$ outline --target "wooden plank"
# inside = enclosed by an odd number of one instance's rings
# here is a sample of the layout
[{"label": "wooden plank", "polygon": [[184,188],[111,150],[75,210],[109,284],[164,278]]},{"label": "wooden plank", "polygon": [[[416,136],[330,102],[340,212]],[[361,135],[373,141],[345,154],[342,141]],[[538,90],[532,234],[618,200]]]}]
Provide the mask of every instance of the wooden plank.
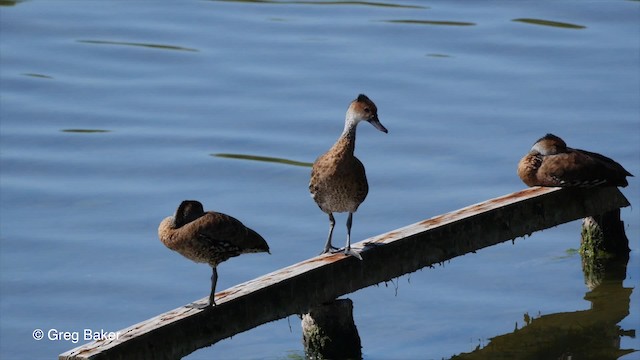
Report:
[{"label": "wooden plank", "polygon": [[[121,330],[117,339],[94,341],[60,354],[59,359],[169,359],[177,358],[259,325],[295,314],[305,313],[312,305],[332,300],[340,296],[483,248],[577,219],[630,205],[617,188],[574,189],[536,188],[527,189],[438,216],[353,244],[352,248],[361,252],[363,261],[340,254],[325,254],[276,271],[220,292],[216,296],[217,307],[204,310],[181,307]],[[207,297],[198,301],[206,303]]]}]

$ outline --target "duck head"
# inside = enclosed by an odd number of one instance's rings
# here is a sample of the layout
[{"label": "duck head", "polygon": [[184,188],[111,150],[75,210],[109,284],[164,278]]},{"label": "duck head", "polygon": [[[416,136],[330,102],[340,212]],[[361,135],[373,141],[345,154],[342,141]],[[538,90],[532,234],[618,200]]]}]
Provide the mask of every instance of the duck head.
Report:
[{"label": "duck head", "polygon": [[531,149],[530,153],[535,154],[539,154],[544,156],[557,154],[567,152],[567,146],[565,142],[559,137],[549,133],[543,137],[537,140]]},{"label": "duck head", "polygon": [[174,227],[179,228],[201,217],[205,213],[203,206],[199,201],[191,200],[184,200],[178,207],[174,216]]},{"label": "duck head", "polygon": [[377,129],[385,133],[389,132],[381,123],[378,117],[376,105],[364,94],[360,94],[356,99],[351,102],[346,115],[346,129],[354,128],[361,121],[365,121],[370,123]]}]

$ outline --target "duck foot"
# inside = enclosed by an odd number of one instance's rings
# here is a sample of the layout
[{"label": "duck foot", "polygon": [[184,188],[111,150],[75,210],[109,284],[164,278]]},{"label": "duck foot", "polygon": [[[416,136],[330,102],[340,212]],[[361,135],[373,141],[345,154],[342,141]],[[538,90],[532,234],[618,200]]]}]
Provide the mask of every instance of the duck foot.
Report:
[{"label": "duck foot", "polygon": [[327,253],[335,254],[336,253],[343,253],[347,256],[351,255],[359,259],[359,260],[363,260],[360,254],[354,250],[342,248],[339,248],[331,246],[329,249],[327,249],[321,253],[321,255]]},{"label": "duck foot", "polygon": [[348,249],[344,249],[344,253],[346,256],[350,255],[355,257],[360,260],[364,260],[363,259],[359,253],[349,248]]},{"label": "duck foot", "polygon": [[342,249],[332,246],[330,246],[326,248],[320,253],[320,255],[328,253],[330,253],[332,254],[340,251]]},{"label": "duck foot", "polygon": [[201,304],[195,303],[191,303],[184,306],[187,308],[190,308],[203,310],[208,308],[213,307],[217,304],[213,303],[207,303]]}]

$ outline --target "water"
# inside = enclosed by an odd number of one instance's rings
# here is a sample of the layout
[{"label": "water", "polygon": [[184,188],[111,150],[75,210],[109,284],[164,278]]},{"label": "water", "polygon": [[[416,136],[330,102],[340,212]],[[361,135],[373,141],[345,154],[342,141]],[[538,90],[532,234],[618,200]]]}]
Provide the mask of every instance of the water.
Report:
[{"label": "water", "polygon": [[[34,329],[80,332],[84,329],[116,331],[207,295],[209,270],[168,250],[157,240],[156,225],[186,198],[199,199],[207,208],[234,215],[268,239],[272,255],[255,254],[236,258],[220,266],[220,290],[310,257],[321,251],[329,222],[308,195],[309,167],[215,156],[221,154],[267,156],[309,163],[332,145],[342,129],[345,107],[360,92],[375,100],[386,135],[364,124],[358,132],[357,154],[366,166],[371,190],[354,219],[354,241],[523,188],[514,167],[535,140],[549,131],[561,136],[572,146],[599,152],[616,159],[635,175],[640,174],[640,137],[639,4],[633,1],[589,2],[480,2],[402,1],[381,3],[184,1],[179,2],[61,1],[0,1],[0,151],[1,199],[0,352],[3,358],[51,358],[85,341],[32,339]],[[579,221],[472,254],[350,295],[365,359],[410,358],[442,359],[487,345],[491,339],[523,326],[525,314],[535,317],[589,310],[579,256],[573,250],[579,246]],[[191,354],[190,359],[278,359],[302,356],[300,319],[292,317],[262,326]],[[632,288],[630,314],[618,324],[624,331],[640,329],[638,286],[640,220],[636,210],[640,188],[635,177],[623,191],[634,206],[622,211],[632,251],[624,287]],[[619,348],[640,350],[640,340],[623,335]],[[345,215],[337,216],[336,243],[343,242]]]}]

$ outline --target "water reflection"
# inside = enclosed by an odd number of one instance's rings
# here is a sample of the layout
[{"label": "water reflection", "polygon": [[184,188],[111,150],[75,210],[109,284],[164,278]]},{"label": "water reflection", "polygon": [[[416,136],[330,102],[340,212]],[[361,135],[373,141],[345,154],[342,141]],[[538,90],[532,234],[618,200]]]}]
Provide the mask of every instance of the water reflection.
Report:
[{"label": "water reflection", "polygon": [[304,162],[286,159],[282,158],[261,156],[244,154],[216,153],[218,154],[211,154],[211,156],[226,158],[246,160],[268,162],[277,163],[296,166],[307,167],[312,167],[313,164],[309,162]]},{"label": "water reflection", "polygon": [[315,1],[293,0],[286,0],[282,1],[274,0],[213,0],[211,1],[226,2],[253,3],[285,4],[295,4],[318,5],[356,5],[371,6],[395,8],[425,9],[430,8],[425,6],[409,5],[404,5],[392,3],[377,2],[359,1]]},{"label": "water reflection", "polygon": [[[517,322],[513,332],[492,338],[489,344],[470,353],[463,353],[452,357],[451,360],[488,359],[494,360],[507,359],[614,359],[638,351],[634,349],[620,349],[622,336],[635,337],[635,329],[626,330],[617,325],[630,314],[630,300],[633,289],[623,287],[629,258],[624,255],[614,259],[600,260],[597,285],[587,281],[589,290],[583,298],[592,303],[589,310],[559,313],[532,317],[526,312],[523,316],[523,325],[520,329]],[[356,325],[353,321],[353,302],[348,299],[341,299],[333,302],[312,306],[308,313],[302,316],[303,342],[307,358],[313,359],[332,358],[361,359],[361,345]],[[590,268],[583,267],[586,279],[593,278]]]},{"label": "water reflection", "polygon": [[620,339],[624,336],[635,338],[635,330],[624,330],[617,324],[629,315],[630,300],[632,289],[623,287],[623,282],[626,277],[628,258],[623,257],[603,263],[602,278],[598,285],[586,293],[584,299],[591,301],[591,308],[587,310],[552,314],[531,318],[528,314],[524,314],[524,328],[517,328],[511,333],[494,337],[486,347],[452,357],[452,359],[541,359],[616,359],[622,356],[637,351],[632,349],[620,349]]},{"label": "water reflection", "polygon": [[569,29],[584,29],[587,27],[585,26],[568,23],[554,21],[538,19],[526,18],[518,18],[511,21],[525,23],[544,26],[548,26]]},{"label": "water reflection", "polygon": [[100,129],[62,129],[61,132],[72,133],[106,133],[111,132],[110,130]]},{"label": "water reflection", "polygon": [[23,73],[22,75],[30,77],[40,78],[47,79],[53,79],[53,77],[47,75],[35,73]]},{"label": "water reflection", "polygon": [[393,23],[409,24],[428,25],[454,26],[474,26],[477,24],[471,22],[449,21],[444,21],[422,20],[416,20],[406,19],[404,20],[385,20],[382,22]]},{"label": "water reflection", "polygon": [[0,0],[0,6],[15,6],[18,2],[22,2],[22,0]]},{"label": "water reflection", "polygon": [[188,48],[177,46],[158,44],[139,43],[131,42],[111,41],[101,40],[77,40],[77,42],[82,43],[92,44],[107,45],[130,46],[142,47],[158,49],[197,52],[197,49]]}]

